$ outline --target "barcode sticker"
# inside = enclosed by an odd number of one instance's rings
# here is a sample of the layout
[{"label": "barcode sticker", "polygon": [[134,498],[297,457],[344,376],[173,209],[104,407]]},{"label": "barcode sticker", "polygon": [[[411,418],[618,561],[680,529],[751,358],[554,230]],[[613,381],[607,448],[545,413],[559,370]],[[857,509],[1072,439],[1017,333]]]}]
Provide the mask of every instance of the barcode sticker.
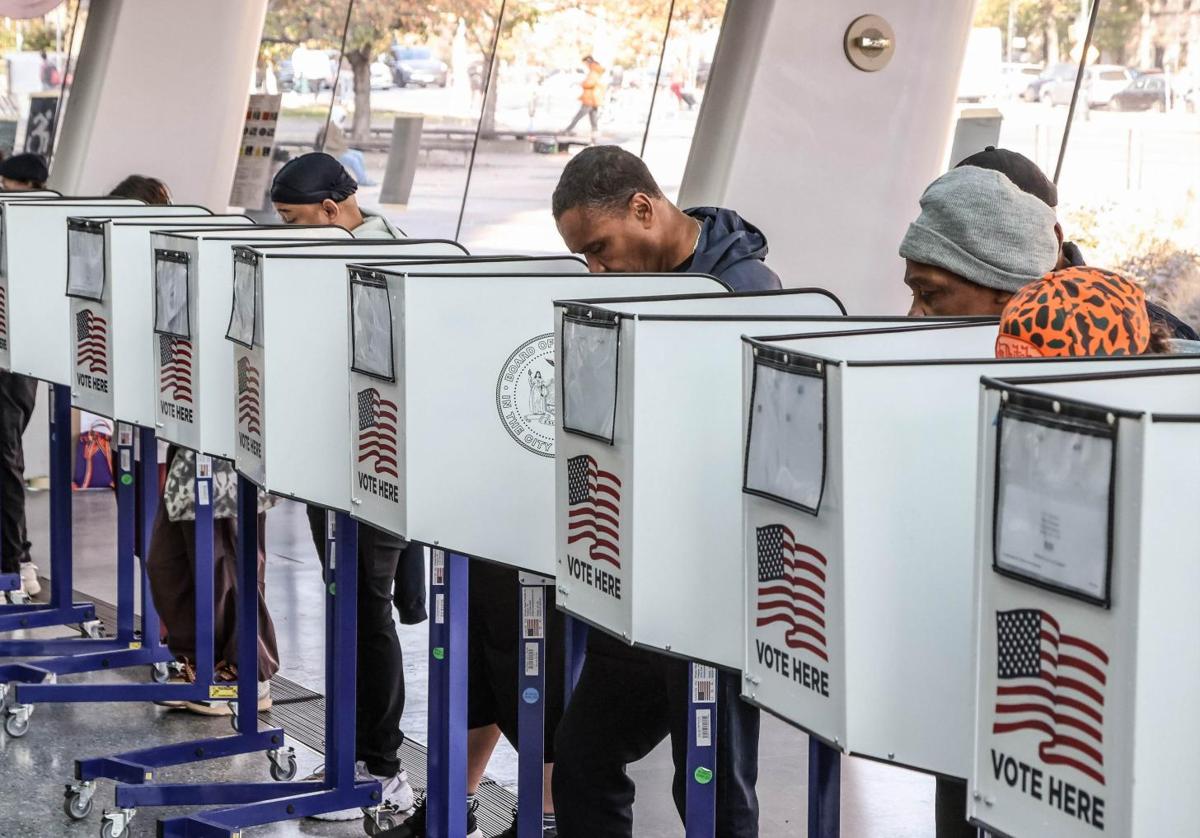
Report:
[{"label": "barcode sticker", "polygon": [[434,548],[430,550],[431,558],[431,576],[432,580],[431,584],[440,586],[445,584],[445,566],[444,551],[440,549]]},{"label": "barcode sticker", "polygon": [[711,717],[712,711],[709,709],[697,709],[695,712],[695,734],[697,747],[710,747],[712,744],[711,729]]},{"label": "barcode sticker", "polygon": [[544,589],[540,586],[522,586],[522,593],[523,637],[527,639],[544,639]]},{"label": "barcode sticker", "polygon": [[441,593],[435,594],[435,622],[438,624],[444,624],[444,615],[445,595]]},{"label": "barcode sticker", "polygon": [[196,461],[197,477],[203,479],[210,479],[212,476],[212,461],[210,456],[201,454],[196,454]]},{"label": "barcode sticker", "polygon": [[197,503],[201,506],[208,506],[210,502],[209,495],[209,483],[205,482],[199,482],[197,485]]},{"label": "barcode sticker", "polygon": [[120,467],[121,471],[127,473],[132,470],[131,457],[131,452],[127,447],[120,449]]},{"label": "barcode sticker", "polygon": [[524,672],[526,677],[535,677],[539,675],[539,661],[538,644],[534,642],[525,643],[525,655]]},{"label": "barcode sticker", "polygon": [[714,703],[717,673],[714,667],[697,664],[692,664],[692,703]]}]

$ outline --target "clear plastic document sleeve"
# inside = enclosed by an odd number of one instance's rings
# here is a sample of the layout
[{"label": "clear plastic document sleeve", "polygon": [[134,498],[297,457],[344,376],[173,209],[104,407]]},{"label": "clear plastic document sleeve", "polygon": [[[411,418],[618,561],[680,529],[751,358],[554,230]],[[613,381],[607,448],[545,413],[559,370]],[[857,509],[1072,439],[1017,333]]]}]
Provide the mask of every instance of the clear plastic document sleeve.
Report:
[{"label": "clear plastic document sleeve", "polygon": [[355,371],[389,381],[394,381],[392,320],[386,283],[372,279],[368,274],[355,274],[351,283],[351,313],[353,337],[353,352],[352,367]]},{"label": "clear plastic document sleeve", "polygon": [[997,571],[1100,604],[1108,605],[1115,430],[1104,424],[1055,419],[1015,410],[1001,411],[998,437],[994,564]]},{"label": "clear plastic document sleeve", "polygon": [[611,443],[613,439],[617,393],[619,342],[619,321],[588,320],[564,314],[562,355],[563,371],[563,426],[565,430],[596,438]]},{"label": "clear plastic document sleeve", "polygon": [[235,251],[234,257],[233,300],[230,321],[227,332],[227,339],[252,349],[256,336],[255,330],[257,309],[255,286],[256,263],[253,256]]},{"label": "clear plastic document sleeve", "polygon": [[177,337],[190,339],[188,307],[188,260],[186,255],[172,251],[157,250],[155,256],[155,331]]},{"label": "clear plastic document sleeve", "polygon": [[68,256],[67,295],[99,301],[102,300],[105,280],[104,251],[104,236],[102,228],[98,225],[82,225],[70,224],[68,232]]},{"label": "clear plastic document sleeve", "polygon": [[745,468],[745,488],[747,492],[770,497],[781,502],[815,514],[819,508],[824,482],[825,456],[825,399],[824,380],[815,366],[797,366],[758,359],[754,365]]}]

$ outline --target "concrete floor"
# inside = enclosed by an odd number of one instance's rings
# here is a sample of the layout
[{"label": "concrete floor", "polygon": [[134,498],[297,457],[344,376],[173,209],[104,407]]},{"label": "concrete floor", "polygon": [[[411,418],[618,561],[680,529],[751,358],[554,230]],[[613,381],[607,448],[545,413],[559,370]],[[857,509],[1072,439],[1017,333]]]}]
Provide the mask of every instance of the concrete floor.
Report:
[{"label": "concrete floor", "polygon": [[[98,818],[73,824],[61,811],[63,785],[71,778],[74,758],[228,733],[228,720],[200,718],[140,704],[38,706],[29,735],[16,741],[0,732],[0,775],[6,779],[0,797],[0,836],[81,836],[98,834]],[[301,507],[286,502],[268,514],[268,597],[280,644],[282,675],[319,692],[323,684],[322,608],[319,568]],[[913,772],[853,759],[842,762],[842,830],[846,838],[919,838],[933,835],[933,780]],[[765,715],[760,746],[761,838],[793,838],[804,834],[806,811],[806,736],[780,721]],[[115,583],[111,569],[115,538],[112,495],[91,491],[75,497],[75,587],[102,600],[115,601]],[[638,838],[680,838],[683,834],[670,799],[671,763],[666,743],[629,770],[638,785],[635,819]],[[427,625],[401,627],[408,701],[401,725],[408,736],[424,742],[427,705]],[[163,771],[163,781],[193,778],[265,780],[266,759],[260,754]],[[248,834],[267,836],[318,835],[363,835],[357,822],[339,825],[297,822],[260,828]],[[30,496],[29,520],[35,558],[45,573],[46,494]],[[503,743],[489,767],[489,775],[505,786],[516,787],[516,755]],[[155,817],[174,810],[145,810],[133,822],[131,836],[154,836]],[[298,746],[301,775],[320,761],[320,755]],[[111,784],[102,783],[96,799],[96,812],[112,803]],[[132,669],[124,677],[143,679],[146,673]]]}]

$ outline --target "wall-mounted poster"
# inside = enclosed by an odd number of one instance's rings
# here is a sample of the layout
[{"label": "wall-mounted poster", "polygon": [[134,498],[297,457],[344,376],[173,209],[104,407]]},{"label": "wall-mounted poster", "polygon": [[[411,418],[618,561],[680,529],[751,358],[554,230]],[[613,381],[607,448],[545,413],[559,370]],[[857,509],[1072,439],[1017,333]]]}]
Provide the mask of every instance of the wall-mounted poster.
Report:
[{"label": "wall-mounted poster", "polygon": [[251,94],[249,100],[230,199],[230,205],[252,209],[264,208],[268,183],[270,178],[275,137],[282,97],[278,94]]}]

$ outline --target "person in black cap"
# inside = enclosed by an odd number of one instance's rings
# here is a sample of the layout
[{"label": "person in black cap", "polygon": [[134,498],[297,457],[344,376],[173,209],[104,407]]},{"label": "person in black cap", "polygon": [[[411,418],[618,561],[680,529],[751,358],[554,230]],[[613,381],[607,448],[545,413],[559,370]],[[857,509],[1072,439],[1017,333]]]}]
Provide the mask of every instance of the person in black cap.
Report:
[{"label": "person in black cap", "polygon": [[21,153],[0,161],[0,187],[5,191],[27,191],[44,189],[49,174],[45,158],[38,154],[30,153]]},{"label": "person in black cap", "polygon": [[[1056,186],[1033,161],[1018,152],[989,145],[983,150],[960,161],[955,167],[970,166],[998,171],[1005,175],[1019,189],[1038,198],[1049,207],[1056,208],[1058,203],[1058,191]],[[1195,330],[1165,308],[1147,300],[1147,309],[1153,322],[1160,324],[1172,338],[1191,341],[1200,340],[1200,336]],[[1086,266],[1082,252],[1073,241],[1065,241],[1062,226],[1056,219],[1054,229],[1059,245],[1059,258],[1054,270]]]},{"label": "person in black cap", "polygon": [[[424,602],[424,568],[422,550],[389,533],[360,524],[358,554],[356,737],[355,749],[358,772],[378,778],[383,788],[382,804],[399,811],[412,810],[415,798],[397,754],[404,738],[399,726],[405,703],[405,691],[402,650],[392,614],[393,600],[399,609],[402,622],[410,625],[427,619]],[[341,164],[327,153],[304,154],[283,165],[272,183],[271,200],[284,223],[342,227],[358,238],[399,238],[403,236],[381,216],[362,213],[354,196],[358,185]],[[324,560],[326,511],[312,505],[307,509],[311,532],[319,556]],[[313,816],[319,820],[351,820],[361,818],[361,809],[356,808]],[[320,769],[308,779],[320,778],[324,769]]]},{"label": "person in black cap", "polygon": [[277,173],[272,184],[271,199],[284,224],[327,225],[339,226],[349,231],[357,238],[398,238],[403,235],[382,216],[363,212],[358,205],[355,195],[359,184],[334,157],[321,152],[314,152],[289,160]]}]

